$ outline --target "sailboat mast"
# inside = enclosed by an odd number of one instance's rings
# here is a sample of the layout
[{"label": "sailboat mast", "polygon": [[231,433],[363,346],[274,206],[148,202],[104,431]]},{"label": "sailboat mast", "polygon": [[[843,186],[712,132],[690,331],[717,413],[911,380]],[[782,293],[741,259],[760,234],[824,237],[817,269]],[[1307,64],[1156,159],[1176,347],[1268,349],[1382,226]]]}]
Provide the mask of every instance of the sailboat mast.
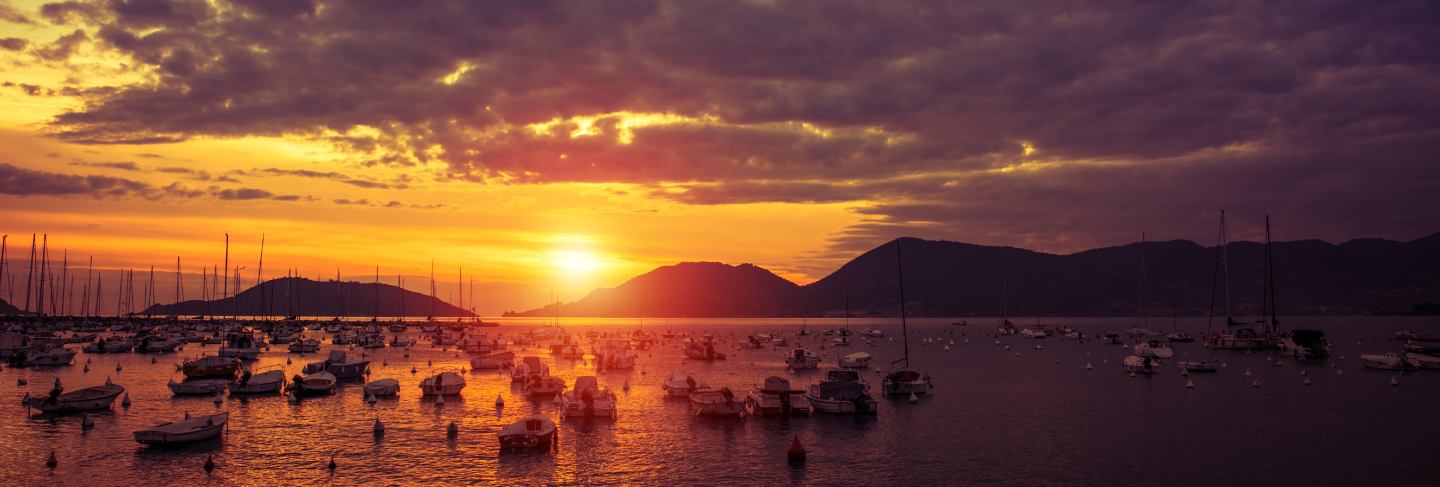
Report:
[{"label": "sailboat mast", "polygon": [[1278,331],[1278,311],[1276,301],[1276,287],[1273,258],[1270,219],[1268,213],[1265,218],[1266,232],[1265,258],[1266,268],[1266,277],[1268,300],[1268,306],[1269,314],[1266,326],[1269,333],[1273,334]]},{"label": "sailboat mast", "polygon": [[397,274],[397,294],[399,297],[400,311],[401,311],[400,315],[402,323],[407,315],[405,308],[405,291],[403,281],[403,274]]},{"label": "sailboat mast", "polygon": [[6,249],[8,241],[8,234],[0,236],[0,290],[3,290],[5,281],[4,276],[4,272],[6,264]]},{"label": "sailboat mast", "polygon": [[[180,303],[183,299],[183,278],[181,270],[181,258],[177,255],[176,264],[175,293],[175,303]],[[179,313],[177,309],[177,316]]]},{"label": "sailboat mast", "polygon": [[904,344],[905,365],[908,369],[910,365],[908,347],[908,328],[906,315],[903,270],[903,262],[901,256],[901,239],[895,241],[896,247],[898,285],[899,289],[900,314],[902,325],[902,336]]},{"label": "sailboat mast", "polygon": [[229,295],[229,267],[228,263],[229,251],[229,236],[227,232],[225,235],[225,244],[224,267],[226,270],[222,283],[222,292],[220,298],[222,301]]},{"label": "sailboat mast", "polygon": [[430,288],[431,292],[430,309],[429,318],[434,319],[436,312],[436,287],[434,269],[434,260],[432,259],[430,278]]},{"label": "sailboat mast", "polygon": [[1145,299],[1145,292],[1147,285],[1147,271],[1145,247],[1146,241],[1146,235],[1142,231],[1142,236],[1140,250],[1140,286],[1138,294],[1138,305],[1142,327],[1148,327],[1148,314]]},{"label": "sailboat mast", "polygon": [[376,269],[374,285],[374,295],[373,312],[372,319],[378,322],[380,287],[379,278],[380,274],[378,265]]},{"label": "sailboat mast", "polygon": [[[459,268],[459,275],[457,283],[459,287],[458,295],[459,309],[463,311],[465,298],[464,293],[464,287],[463,266]],[[457,316],[457,321],[463,320],[463,312],[458,318]]]},{"label": "sailboat mast", "polygon": [[[259,259],[257,270],[257,286],[264,286],[263,273],[263,265],[265,241],[266,239],[265,234],[262,233],[262,240],[260,248]],[[259,289],[260,313],[262,320],[269,320],[269,308],[270,300],[267,300],[265,289],[263,287]]]},{"label": "sailboat mast", "polygon": [[1225,292],[1227,323],[1229,318],[1233,316],[1231,296],[1228,248],[1228,228],[1226,222],[1225,210],[1221,210],[1221,252],[1222,268]]}]

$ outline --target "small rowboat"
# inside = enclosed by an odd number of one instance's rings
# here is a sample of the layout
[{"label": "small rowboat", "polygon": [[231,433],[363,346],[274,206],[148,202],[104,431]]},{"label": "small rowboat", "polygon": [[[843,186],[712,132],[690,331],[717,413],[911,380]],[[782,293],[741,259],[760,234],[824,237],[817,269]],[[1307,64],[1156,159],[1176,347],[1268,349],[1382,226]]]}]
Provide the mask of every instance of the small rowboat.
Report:
[{"label": "small rowboat", "polygon": [[284,372],[279,366],[271,366],[256,372],[247,371],[229,385],[231,394],[258,394],[275,393],[280,391],[285,381]]},{"label": "small rowboat", "polygon": [[92,410],[108,408],[118,396],[124,392],[124,387],[108,383],[103,385],[79,389],[74,391],[32,400],[29,405],[46,413],[55,413]]},{"label": "small rowboat", "polygon": [[228,381],[221,379],[205,379],[193,380],[182,382],[174,382],[173,378],[167,385],[174,395],[213,395],[225,390],[228,386]]},{"label": "small rowboat", "polygon": [[365,384],[364,389],[370,396],[379,397],[387,397],[394,396],[398,393],[400,385],[398,380],[389,378],[379,379]]},{"label": "small rowboat", "polygon": [[228,413],[191,417],[187,414],[186,419],[175,422],[162,423],[153,427],[135,431],[133,434],[136,441],[143,444],[157,446],[171,445],[189,443],[210,439],[219,436],[228,420]]},{"label": "small rowboat", "polygon": [[457,372],[446,370],[426,378],[421,382],[419,386],[424,396],[443,395],[458,395],[466,385],[465,379]]},{"label": "small rowboat", "polygon": [[534,415],[509,425],[502,429],[498,436],[502,450],[540,449],[548,449],[553,445],[556,434],[556,426],[554,422],[544,416]]},{"label": "small rowboat", "polygon": [[328,372],[322,372],[313,373],[302,377],[296,376],[292,387],[298,395],[305,396],[315,396],[330,395],[334,393],[336,386],[337,380],[336,376]]}]

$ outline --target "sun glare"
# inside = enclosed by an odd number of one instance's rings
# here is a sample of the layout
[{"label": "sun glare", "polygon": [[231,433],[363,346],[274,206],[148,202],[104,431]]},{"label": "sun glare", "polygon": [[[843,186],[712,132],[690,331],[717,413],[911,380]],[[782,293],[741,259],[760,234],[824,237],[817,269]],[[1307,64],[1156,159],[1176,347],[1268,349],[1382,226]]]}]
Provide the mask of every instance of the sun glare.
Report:
[{"label": "sun glare", "polygon": [[598,269],[601,265],[600,259],[594,254],[588,251],[572,250],[560,250],[552,253],[551,260],[552,265],[559,270],[571,273],[587,273]]}]

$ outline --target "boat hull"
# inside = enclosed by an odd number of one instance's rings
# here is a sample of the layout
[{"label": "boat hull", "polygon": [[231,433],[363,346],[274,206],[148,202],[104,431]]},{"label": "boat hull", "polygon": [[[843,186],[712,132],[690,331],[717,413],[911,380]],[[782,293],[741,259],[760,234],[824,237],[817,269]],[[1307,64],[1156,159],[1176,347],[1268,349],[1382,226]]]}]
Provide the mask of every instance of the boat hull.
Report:
[{"label": "boat hull", "polygon": [[221,435],[228,421],[228,412],[220,414],[195,418],[173,423],[168,423],[133,432],[134,440],[140,443],[152,446],[165,446],[192,443],[211,439]]},{"label": "boat hull", "polygon": [[108,409],[114,401],[126,389],[117,385],[107,385],[81,389],[73,392],[61,394],[53,400],[48,397],[30,401],[30,406],[47,413],[58,413]]}]

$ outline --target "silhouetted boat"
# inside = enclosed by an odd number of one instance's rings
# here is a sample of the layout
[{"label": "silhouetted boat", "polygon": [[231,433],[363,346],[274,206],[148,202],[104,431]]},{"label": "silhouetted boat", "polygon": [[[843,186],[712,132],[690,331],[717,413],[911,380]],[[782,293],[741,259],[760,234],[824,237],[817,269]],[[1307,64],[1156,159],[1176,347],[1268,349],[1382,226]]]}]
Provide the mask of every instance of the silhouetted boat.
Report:
[{"label": "silhouetted boat", "polygon": [[182,364],[182,372],[188,378],[222,378],[229,379],[235,376],[240,367],[241,363],[238,358],[215,356],[205,356],[186,361]]},{"label": "silhouetted boat", "polygon": [[835,414],[875,414],[879,402],[868,393],[868,387],[860,377],[859,372],[854,370],[828,370],[824,379],[808,388],[806,396],[816,412]]},{"label": "silhouetted boat", "polygon": [[498,433],[498,439],[502,450],[532,449],[547,449],[552,446],[556,437],[556,424],[548,418],[538,415],[534,415],[506,426]]},{"label": "silhouetted boat", "polygon": [[53,413],[84,411],[108,408],[120,394],[124,392],[124,387],[107,382],[103,385],[84,388],[69,392],[61,392],[62,388],[58,378],[55,387],[48,396],[30,400],[29,405],[44,412]]},{"label": "silhouetted boat", "polygon": [[190,443],[209,439],[220,435],[228,421],[229,414],[223,412],[213,415],[191,417],[187,414],[184,420],[159,424],[153,427],[135,431],[133,435],[136,441],[143,444],[155,446],[160,446]]},{"label": "silhouetted boat", "polygon": [[670,374],[665,380],[661,386],[667,397],[683,397],[688,398],[691,393],[706,386],[692,375],[687,372],[677,371]]},{"label": "silhouetted boat", "polygon": [[398,380],[391,378],[385,378],[372,381],[365,384],[364,389],[368,395],[376,397],[389,397],[398,394],[400,384]]},{"label": "silhouetted boat", "polygon": [[694,415],[699,416],[724,417],[741,417],[745,410],[743,401],[738,399],[730,388],[713,389],[705,388],[690,392],[689,399]]},{"label": "silhouetted boat", "polygon": [[435,374],[425,378],[419,385],[423,396],[452,395],[458,395],[466,385],[465,379],[457,371],[443,369]]},{"label": "silhouetted boat", "polygon": [[595,376],[580,376],[575,379],[575,387],[561,395],[561,414],[568,417],[615,417],[617,413],[617,396],[607,388],[601,388]]}]

